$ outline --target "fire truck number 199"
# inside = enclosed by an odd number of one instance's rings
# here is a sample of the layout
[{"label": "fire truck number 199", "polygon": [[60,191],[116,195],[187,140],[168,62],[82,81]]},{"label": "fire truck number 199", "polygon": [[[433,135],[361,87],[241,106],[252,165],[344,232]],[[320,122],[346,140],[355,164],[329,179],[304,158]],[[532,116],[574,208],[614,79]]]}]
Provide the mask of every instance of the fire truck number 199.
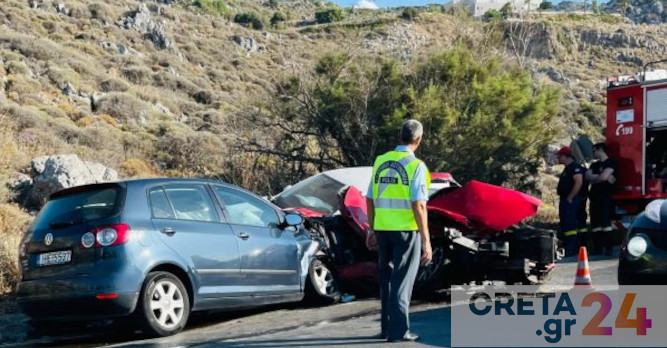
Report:
[{"label": "fire truck number 199", "polygon": [[622,125],[619,125],[616,131],[616,135],[619,136],[623,136],[632,135],[634,130],[635,129],[631,126],[629,126],[627,127],[621,124]]}]

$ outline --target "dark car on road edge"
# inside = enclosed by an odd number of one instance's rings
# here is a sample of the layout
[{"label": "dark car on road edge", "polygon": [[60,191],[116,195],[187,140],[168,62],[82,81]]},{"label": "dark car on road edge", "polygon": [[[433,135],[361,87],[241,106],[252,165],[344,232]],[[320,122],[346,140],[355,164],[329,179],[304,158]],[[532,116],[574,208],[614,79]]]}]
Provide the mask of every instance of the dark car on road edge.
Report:
[{"label": "dark car on road edge", "polygon": [[247,308],[276,303],[299,301],[305,298],[321,303],[337,301],[339,295],[336,282],[324,259],[323,240],[305,228],[302,216],[282,212],[278,207],[247,191],[218,181],[190,179],[147,179],[75,187],[59,191],[51,196],[30,227],[20,245],[21,280],[18,286],[18,303],[36,328],[54,321],[91,321],[114,318],[135,323],[147,334],[155,336],[172,335],[184,327],[191,311]]},{"label": "dark car on road edge", "polygon": [[620,285],[667,285],[667,200],[656,200],[647,205],[645,212],[638,216],[629,229],[621,247],[618,272],[618,281]]}]

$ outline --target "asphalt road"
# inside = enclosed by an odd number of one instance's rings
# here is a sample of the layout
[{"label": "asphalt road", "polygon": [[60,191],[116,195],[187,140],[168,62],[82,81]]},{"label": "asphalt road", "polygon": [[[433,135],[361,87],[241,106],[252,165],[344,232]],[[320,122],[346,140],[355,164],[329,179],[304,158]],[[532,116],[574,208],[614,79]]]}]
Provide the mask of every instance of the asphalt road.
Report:
[{"label": "asphalt road", "polygon": [[[370,299],[320,308],[304,308],[297,305],[277,306],[239,313],[225,313],[195,316],[186,330],[179,334],[168,338],[145,340],[137,340],[136,336],[120,335],[114,332],[98,335],[91,335],[86,331],[83,337],[58,337],[27,341],[22,346],[65,347],[91,347],[105,345],[116,347],[261,347],[363,347],[387,343],[371,337],[379,332],[379,304],[377,300]],[[422,336],[419,343],[394,343],[391,347],[447,347],[451,344],[450,321],[450,305],[445,294],[425,300],[413,302],[411,318],[412,330]],[[617,257],[600,257],[593,256],[590,260],[591,275],[594,285],[617,285],[616,278]],[[576,257],[560,261],[543,286],[558,285],[572,285],[577,265]]]}]

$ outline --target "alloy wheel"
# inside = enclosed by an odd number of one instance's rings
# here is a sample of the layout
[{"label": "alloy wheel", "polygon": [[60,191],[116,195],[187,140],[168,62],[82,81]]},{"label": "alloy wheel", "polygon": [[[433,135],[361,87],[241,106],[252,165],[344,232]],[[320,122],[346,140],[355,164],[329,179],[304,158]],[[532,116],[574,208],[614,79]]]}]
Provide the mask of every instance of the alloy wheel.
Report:
[{"label": "alloy wheel", "polygon": [[184,303],[183,294],[177,285],[168,279],[162,279],[155,286],[150,301],[150,307],[152,314],[159,325],[166,329],[172,329],[178,325],[183,318],[185,305]]},{"label": "alloy wheel", "polygon": [[334,278],[332,273],[327,267],[320,263],[314,270],[314,280],[317,289],[320,294],[326,295],[331,294],[335,290],[334,283]]}]

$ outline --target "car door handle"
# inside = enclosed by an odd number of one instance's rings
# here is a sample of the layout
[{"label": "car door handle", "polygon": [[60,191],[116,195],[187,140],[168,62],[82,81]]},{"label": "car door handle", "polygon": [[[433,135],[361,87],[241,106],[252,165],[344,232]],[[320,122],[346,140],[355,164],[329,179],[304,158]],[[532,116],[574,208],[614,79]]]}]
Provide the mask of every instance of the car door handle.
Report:
[{"label": "car door handle", "polygon": [[241,232],[237,234],[237,237],[241,239],[246,240],[251,236],[245,232]]},{"label": "car door handle", "polygon": [[169,227],[161,229],[161,233],[162,233],[168,236],[173,236],[176,232],[173,228]]}]

